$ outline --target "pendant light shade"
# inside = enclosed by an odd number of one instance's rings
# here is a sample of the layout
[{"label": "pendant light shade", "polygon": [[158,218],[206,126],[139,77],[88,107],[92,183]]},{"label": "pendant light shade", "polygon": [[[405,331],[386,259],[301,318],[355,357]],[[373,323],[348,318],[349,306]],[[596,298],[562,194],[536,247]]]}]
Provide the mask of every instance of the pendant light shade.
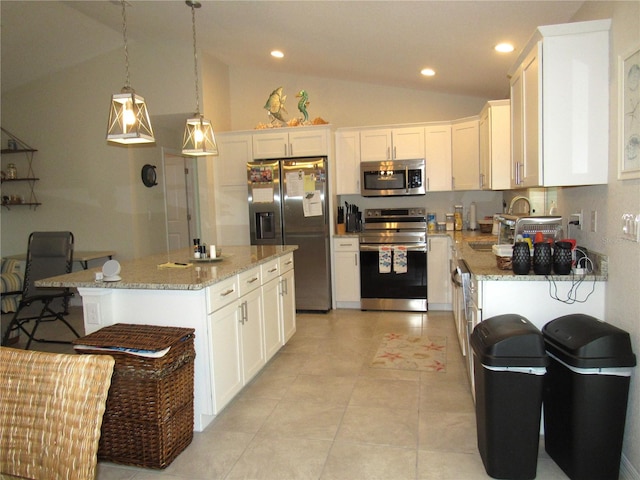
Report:
[{"label": "pendant light shade", "polygon": [[126,12],[125,1],[121,0],[122,6],[123,32],[125,56],[126,78],[125,84],[120,93],[112,95],[106,139],[110,142],[122,144],[130,144],[153,143],[155,140],[146,104],[143,97],[136,94],[129,81],[129,64],[126,29]]},{"label": "pendant light shade", "polygon": [[196,117],[187,119],[184,133],[182,154],[186,155],[195,156],[214,155],[218,155],[218,149],[215,140],[214,132],[210,121],[204,118],[202,114]]},{"label": "pendant light shade", "polygon": [[218,149],[215,140],[213,128],[211,122],[203,117],[199,109],[199,96],[198,67],[196,39],[195,9],[202,7],[198,1],[186,0],[186,4],[191,8],[192,17],[195,82],[196,104],[196,111],[192,118],[187,119],[183,139],[182,154],[190,156],[205,156],[207,155],[218,156]]},{"label": "pendant light shade", "polygon": [[124,87],[120,93],[112,96],[109,118],[109,125],[107,135],[107,140],[112,142],[125,144],[151,143],[155,142],[153,132],[144,98],[136,94],[133,89]]}]

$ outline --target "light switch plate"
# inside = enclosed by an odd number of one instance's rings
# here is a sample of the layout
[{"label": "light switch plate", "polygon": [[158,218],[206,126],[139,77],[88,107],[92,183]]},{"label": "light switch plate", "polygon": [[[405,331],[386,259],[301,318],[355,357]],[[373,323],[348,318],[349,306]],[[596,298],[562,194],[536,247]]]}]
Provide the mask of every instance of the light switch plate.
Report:
[{"label": "light switch plate", "polygon": [[624,213],[621,218],[622,235],[623,239],[624,239],[636,242],[640,242],[640,214],[635,215],[631,213]]}]

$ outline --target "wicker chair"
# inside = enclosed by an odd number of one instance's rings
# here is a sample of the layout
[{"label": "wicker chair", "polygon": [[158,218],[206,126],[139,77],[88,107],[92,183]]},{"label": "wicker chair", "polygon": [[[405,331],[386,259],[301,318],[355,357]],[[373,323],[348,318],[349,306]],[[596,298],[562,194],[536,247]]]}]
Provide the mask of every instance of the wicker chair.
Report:
[{"label": "wicker chair", "polygon": [[75,355],[47,353],[0,347],[0,434],[0,478],[10,478],[14,477],[42,480],[94,479],[96,474],[97,453],[103,415],[114,366],[114,358],[108,355]]}]

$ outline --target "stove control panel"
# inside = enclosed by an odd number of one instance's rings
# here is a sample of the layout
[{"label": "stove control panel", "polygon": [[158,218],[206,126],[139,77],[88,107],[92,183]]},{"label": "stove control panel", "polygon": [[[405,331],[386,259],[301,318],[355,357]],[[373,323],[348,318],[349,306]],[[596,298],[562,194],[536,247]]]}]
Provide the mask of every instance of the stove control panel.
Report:
[{"label": "stove control panel", "polygon": [[395,209],[391,208],[383,209],[365,209],[365,218],[384,217],[425,217],[426,215],[425,208],[419,207],[413,208],[399,208]]}]

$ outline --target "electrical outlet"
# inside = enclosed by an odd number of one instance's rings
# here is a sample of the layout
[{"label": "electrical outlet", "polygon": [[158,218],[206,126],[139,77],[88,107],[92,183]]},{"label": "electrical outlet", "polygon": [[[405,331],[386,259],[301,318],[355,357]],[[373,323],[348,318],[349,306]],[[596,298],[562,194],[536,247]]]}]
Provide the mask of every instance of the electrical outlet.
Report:
[{"label": "electrical outlet", "polygon": [[88,303],[83,306],[86,313],[86,320],[88,324],[100,325],[101,322],[99,305],[94,303]]},{"label": "electrical outlet", "polygon": [[583,219],[583,214],[582,210],[578,213],[574,213],[570,214],[569,222],[577,222],[574,224],[577,229],[580,230],[582,229]]},{"label": "electrical outlet", "polygon": [[597,231],[597,212],[596,210],[592,210],[591,213],[590,226],[590,230],[593,234],[594,233]]}]

